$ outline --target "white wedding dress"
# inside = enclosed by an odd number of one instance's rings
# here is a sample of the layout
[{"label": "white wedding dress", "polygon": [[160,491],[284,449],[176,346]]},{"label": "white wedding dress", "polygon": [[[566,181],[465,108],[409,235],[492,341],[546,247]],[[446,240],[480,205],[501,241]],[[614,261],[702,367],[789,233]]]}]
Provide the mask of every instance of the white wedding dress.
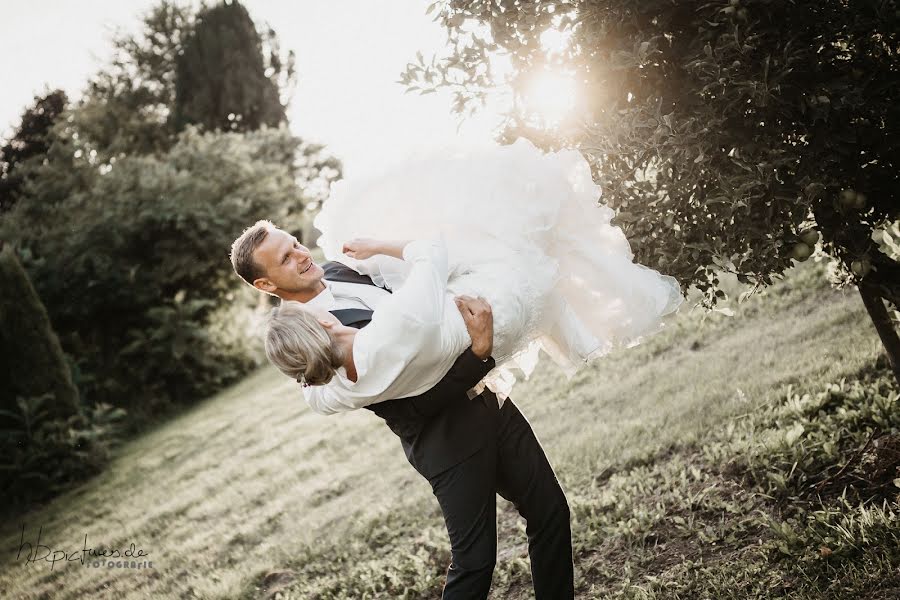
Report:
[{"label": "white wedding dress", "polygon": [[635,262],[628,242],[620,228],[610,224],[615,211],[598,202],[601,190],[592,181],[589,165],[576,150],[545,154],[525,139],[518,139],[513,145],[485,147],[418,158],[379,176],[337,181],[313,224],[323,233],[318,242],[328,260],[336,260],[372,275],[375,282],[396,290],[402,285],[410,264],[384,256],[360,262],[341,254],[342,243],[357,236],[391,240],[443,238],[447,246],[450,275],[447,287],[450,293],[482,296],[491,303],[494,317],[494,356],[497,366],[482,383],[505,399],[515,383],[515,369],[530,375],[542,349],[570,376],[584,363],[618,348],[633,346],[665,327],[663,317],[677,310],[684,300],[677,280]]}]

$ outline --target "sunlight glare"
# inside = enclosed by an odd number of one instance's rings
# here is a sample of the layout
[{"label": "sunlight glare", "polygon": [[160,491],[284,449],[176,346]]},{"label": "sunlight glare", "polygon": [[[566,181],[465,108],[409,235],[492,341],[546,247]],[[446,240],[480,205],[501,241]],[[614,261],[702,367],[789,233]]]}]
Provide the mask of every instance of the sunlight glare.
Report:
[{"label": "sunlight glare", "polygon": [[515,70],[512,64],[511,56],[507,53],[501,53],[496,52],[488,54],[488,58],[490,62],[490,69],[496,82],[507,82]]},{"label": "sunlight glare", "polygon": [[541,71],[533,76],[527,84],[522,97],[525,109],[528,114],[536,117],[536,123],[546,127],[552,127],[557,125],[574,109],[576,97],[574,76],[569,73],[557,71]]},{"label": "sunlight glare", "polygon": [[562,53],[568,47],[572,34],[572,30],[561,31],[552,27],[544,31],[540,37],[540,43],[545,53],[549,55]]}]

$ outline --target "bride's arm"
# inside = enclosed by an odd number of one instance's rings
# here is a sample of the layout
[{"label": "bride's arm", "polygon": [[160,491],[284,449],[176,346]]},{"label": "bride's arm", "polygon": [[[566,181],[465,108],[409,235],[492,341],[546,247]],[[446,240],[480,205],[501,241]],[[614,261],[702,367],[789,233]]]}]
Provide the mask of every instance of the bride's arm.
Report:
[{"label": "bride's arm", "polygon": [[[468,401],[467,391],[472,388],[495,367],[495,360],[490,356],[493,346],[493,319],[490,305],[484,300],[461,296],[456,299],[457,306],[461,313],[472,343],[456,360],[449,371],[434,387],[414,397],[389,400],[377,403],[381,407],[375,411],[385,419],[392,411],[399,410],[402,414],[405,409],[392,408],[409,402],[420,418],[429,419],[454,402]],[[336,380],[324,386],[312,386],[303,388],[305,400],[315,412],[327,415],[368,406],[367,402],[357,404],[351,399],[342,398],[339,390],[335,390]]]},{"label": "bride's arm", "polygon": [[303,387],[302,392],[305,400],[308,405],[314,412],[325,415],[329,415],[358,409],[363,406],[356,406],[350,399],[344,398],[341,395],[336,389],[334,380],[328,384],[316,386],[307,386]]},{"label": "bride's arm", "polygon": [[380,240],[368,238],[355,238],[344,243],[342,249],[343,253],[352,258],[359,260],[363,260],[379,254],[399,259],[403,259],[403,250],[411,240],[395,241]]},{"label": "bride's arm", "polygon": [[[410,265],[409,275],[403,285],[392,294],[389,305],[394,312],[417,326],[426,325],[440,325],[444,317],[449,269],[446,245],[441,240],[417,240],[402,244],[402,259]],[[385,302],[381,307],[385,307],[389,304]]]},{"label": "bride's arm", "polygon": [[409,274],[411,265],[402,259],[402,252],[408,241],[387,241],[358,238],[343,244],[342,251],[345,257],[345,261],[361,274],[368,275],[377,286],[393,291],[399,289],[404,283]]},{"label": "bride's arm", "polygon": [[440,381],[440,374],[423,372],[420,382],[407,389],[407,385],[395,385],[401,374],[424,348],[433,348],[439,341],[444,310],[448,272],[446,247],[440,241],[417,240],[412,242],[399,242],[378,246],[383,250],[400,254],[410,266],[409,274],[402,286],[382,301],[369,324],[354,339],[354,357],[358,352],[364,359],[362,364],[357,363],[358,377],[352,389],[346,393],[333,381],[326,385],[304,388],[304,397],[314,411],[324,414],[356,409],[394,397],[403,397],[412,394],[434,375],[433,385]]},{"label": "bride's arm", "polygon": [[[392,337],[392,333],[406,328],[397,320],[419,324],[438,324],[443,317],[446,288],[449,273],[446,247],[442,240],[388,241],[361,238],[344,243],[344,252],[351,258],[364,260],[380,255],[402,260],[406,267],[400,286],[393,287],[393,296],[384,302],[376,313],[371,327],[377,323],[379,329],[388,326],[387,336]],[[386,316],[390,312],[394,317]]]}]

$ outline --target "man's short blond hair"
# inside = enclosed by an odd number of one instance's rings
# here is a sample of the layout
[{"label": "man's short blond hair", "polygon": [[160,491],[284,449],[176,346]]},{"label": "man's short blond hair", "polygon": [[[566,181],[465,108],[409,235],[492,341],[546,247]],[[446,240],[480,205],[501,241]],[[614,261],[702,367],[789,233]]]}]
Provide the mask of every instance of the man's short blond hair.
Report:
[{"label": "man's short blond hair", "polygon": [[266,270],[254,260],[253,255],[271,230],[276,229],[275,225],[267,220],[260,220],[246,228],[243,232],[232,244],[230,258],[234,271],[247,283],[252,286],[255,280],[266,275]]}]

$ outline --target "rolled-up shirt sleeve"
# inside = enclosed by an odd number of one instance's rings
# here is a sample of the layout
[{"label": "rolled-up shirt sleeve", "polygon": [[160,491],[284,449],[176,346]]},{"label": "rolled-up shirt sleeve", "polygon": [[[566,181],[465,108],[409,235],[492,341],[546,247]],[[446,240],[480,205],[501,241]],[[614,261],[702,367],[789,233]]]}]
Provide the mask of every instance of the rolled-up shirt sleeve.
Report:
[{"label": "rolled-up shirt sleeve", "polygon": [[407,244],[403,251],[403,260],[410,265],[409,273],[402,286],[382,301],[369,324],[356,335],[353,351],[359,380],[348,389],[335,380],[323,386],[303,387],[304,399],[313,411],[326,415],[358,409],[380,401],[413,395],[433,373],[418,372],[414,360],[423,350],[439,348],[448,274],[447,246],[440,240],[417,240]]},{"label": "rolled-up shirt sleeve", "polygon": [[384,308],[388,308],[395,316],[418,323],[429,325],[439,324],[443,318],[447,282],[449,273],[446,244],[439,240],[416,240],[407,244],[403,251],[403,260],[410,264],[410,271],[403,286],[395,291],[389,303],[385,303]]},{"label": "rolled-up shirt sleeve", "polygon": [[401,259],[384,255],[376,255],[363,260],[354,260],[351,265],[349,260],[343,259],[358,272],[364,275],[368,275],[377,286],[393,291],[401,287],[409,274],[411,264]]}]

